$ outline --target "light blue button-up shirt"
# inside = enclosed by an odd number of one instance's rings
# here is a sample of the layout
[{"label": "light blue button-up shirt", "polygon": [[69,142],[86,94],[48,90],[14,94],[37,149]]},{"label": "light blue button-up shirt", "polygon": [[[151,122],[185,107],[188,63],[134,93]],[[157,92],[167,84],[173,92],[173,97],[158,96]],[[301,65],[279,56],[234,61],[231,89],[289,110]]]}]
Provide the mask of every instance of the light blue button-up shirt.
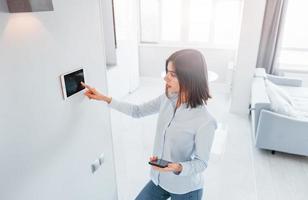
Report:
[{"label": "light blue button-up shirt", "polygon": [[167,191],[176,194],[182,194],[203,188],[203,184],[204,182],[202,172],[207,168],[211,148],[215,131],[217,127],[216,121],[210,113],[205,105],[199,106],[195,108],[187,108],[187,104],[183,104],[175,110],[176,106],[177,96],[176,94],[169,98],[164,94],[142,105],[135,105],[118,101],[113,98],[110,104],[109,104],[112,108],[136,118],[143,117],[155,113],[159,113],[157,124],[155,140],[153,154],[159,158],[173,162],[179,163],[183,166],[181,173],[178,175],[172,172],[161,172],[151,169],[151,179],[155,184],[160,186]]}]

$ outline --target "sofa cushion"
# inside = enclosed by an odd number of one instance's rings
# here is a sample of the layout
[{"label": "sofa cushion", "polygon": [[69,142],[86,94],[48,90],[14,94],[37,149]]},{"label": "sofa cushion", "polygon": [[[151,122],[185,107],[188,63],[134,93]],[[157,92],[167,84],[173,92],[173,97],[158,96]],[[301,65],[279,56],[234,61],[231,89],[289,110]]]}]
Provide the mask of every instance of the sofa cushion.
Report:
[{"label": "sofa cushion", "polygon": [[298,98],[307,99],[308,101],[308,88],[304,87],[299,87],[283,86],[279,86],[284,90],[293,98]]},{"label": "sofa cushion", "polygon": [[269,80],[265,80],[266,86],[267,87],[269,87],[276,92],[284,99],[290,104],[293,105],[292,97],[290,95],[286,90],[275,84]]},{"label": "sofa cushion", "polygon": [[308,119],[308,99],[306,98],[294,97],[292,101],[293,101],[293,107],[297,113],[297,118],[306,119],[304,120]]},{"label": "sofa cushion", "polygon": [[293,87],[279,86],[275,84],[268,80],[265,80],[266,90],[271,103],[271,109],[276,112],[282,114],[300,119],[307,120],[308,118],[308,89],[303,87]]},{"label": "sofa cushion", "polygon": [[285,90],[290,94],[292,101],[292,105],[295,110],[296,110],[297,114],[297,118],[299,118],[307,120],[308,116],[308,88],[302,87],[294,87],[282,86],[281,88]]},{"label": "sofa cushion", "polygon": [[293,107],[292,105],[292,101],[288,94],[280,89],[280,88],[269,81],[267,80],[265,80],[266,89],[268,96],[270,100],[271,105],[271,109],[275,112],[285,115],[293,117],[295,117],[297,116],[297,112],[296,111]]}]

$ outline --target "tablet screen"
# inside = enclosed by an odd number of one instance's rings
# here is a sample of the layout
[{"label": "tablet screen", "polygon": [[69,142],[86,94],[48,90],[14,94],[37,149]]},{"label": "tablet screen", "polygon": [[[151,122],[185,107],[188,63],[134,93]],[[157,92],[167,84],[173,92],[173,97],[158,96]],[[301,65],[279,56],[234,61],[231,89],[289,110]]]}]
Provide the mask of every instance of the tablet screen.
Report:
[{"label": "tablet screen", "polygon": [[75,71],[68,74],[64,75],[65,88],[67,97],[68,97],[84,89],[84,87],[79,83],[81,82],[85,82],[84,78],[84,74],[83,69],[81,69],[76,71]]}]

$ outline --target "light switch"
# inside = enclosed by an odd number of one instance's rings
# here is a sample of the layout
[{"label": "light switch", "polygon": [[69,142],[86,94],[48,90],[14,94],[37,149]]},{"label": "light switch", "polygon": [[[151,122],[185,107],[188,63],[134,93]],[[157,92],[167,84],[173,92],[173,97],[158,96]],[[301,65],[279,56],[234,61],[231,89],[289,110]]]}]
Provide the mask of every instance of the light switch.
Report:
[{"label": "light switch", "polygon": [[99,162],[101,166],[104,162],[104,153],[102,153],[99,157]]}]

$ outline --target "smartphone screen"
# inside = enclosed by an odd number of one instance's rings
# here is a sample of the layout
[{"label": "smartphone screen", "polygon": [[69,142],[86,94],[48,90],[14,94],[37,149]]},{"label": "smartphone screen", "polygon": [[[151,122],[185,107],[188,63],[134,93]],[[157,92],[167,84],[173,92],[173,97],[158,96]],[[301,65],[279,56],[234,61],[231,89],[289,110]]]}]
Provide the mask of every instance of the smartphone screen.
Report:
[{"label": "smartphone screen", "polygon": [[172,163],[170,162],[162,159],[158,159],[154,161],[150,161],[149,164],[152,165],[162,168],[164,168],[168,166],[168,163]]}]

